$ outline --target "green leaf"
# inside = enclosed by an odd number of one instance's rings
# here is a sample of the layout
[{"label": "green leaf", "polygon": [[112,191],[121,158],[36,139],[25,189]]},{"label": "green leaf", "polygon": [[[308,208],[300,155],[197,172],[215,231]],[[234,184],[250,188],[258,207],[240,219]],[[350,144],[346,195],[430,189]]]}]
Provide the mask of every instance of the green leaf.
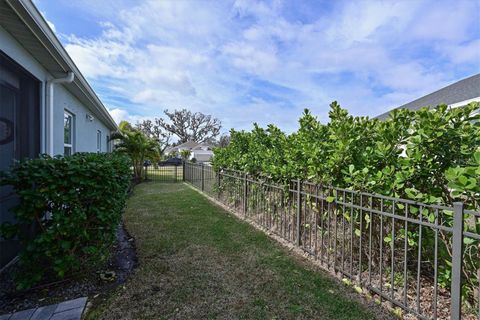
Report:
[{"label": "green leaf", "polygon": [[354,168],[355,168],[353,164],[350,164],[349,167],[349,173],[352,174],[353,174],[354,170]]},{"label": "green leaf", "polygon": [[458,181],[459,181],[461,185],[465,186],[468,182],[468,178],[466,176],[462,175],[458,177]]},{"label": "green leaf", "polygon": [[474,158],[476,162],[476,163],[480,165],[480,150],[479,152],[475,152],[474,154]]},{"label": "green leaf", "polygon": [[361,232],[360,229],[355,229],[355,231],[354,231],[356,236],[359,237],[361,236]]},{"label": "green leaf", "polygon": [[326,199],[327,202],[331,203],[336,199],[332,196],[328,196]]},{"label": "green leaf", "polygon": [[365,214],[364,218],[368,225],[370,222],[370,215],[369,214]]},{"label": "green leaf", "polygon": [[69,241],[61,241],[61,247],[64,249],[69,249],[71,245],[71,242]]}]

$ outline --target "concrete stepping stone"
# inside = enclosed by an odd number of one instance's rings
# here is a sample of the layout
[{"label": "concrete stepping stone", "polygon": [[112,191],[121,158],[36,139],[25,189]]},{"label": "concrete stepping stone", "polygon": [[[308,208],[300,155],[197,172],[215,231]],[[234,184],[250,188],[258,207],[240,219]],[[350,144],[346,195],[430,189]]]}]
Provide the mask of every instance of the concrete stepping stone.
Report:
[{"label": "concrete stepping stone", "polygon": [[13,313],[8,314],[0,315],[0,320],[80,320],[85,307],[87,301],[87,297],[83,297],[75,299],[66,301],[56,304],[25,310],[20,311]]}]

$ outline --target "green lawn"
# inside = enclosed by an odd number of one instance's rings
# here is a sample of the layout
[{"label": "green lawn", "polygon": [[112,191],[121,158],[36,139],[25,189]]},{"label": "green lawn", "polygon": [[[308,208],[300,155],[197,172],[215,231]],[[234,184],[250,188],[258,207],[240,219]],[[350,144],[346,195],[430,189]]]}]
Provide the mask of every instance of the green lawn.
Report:
[{"label": "green lawn", "polygon": [[[182,181],[183,177],[183,170],[182,166],[160,166],[156,168],[153,166],[149,166],[146,170],[146,175],[148,180],[157,181],[171,182],[176,181]],[[144,174],[145,176],[145,171]]]},{"label": "green lawn", "polygon": [[126,284],[118,289],[104,302],[96,305],[88,315],[89,319],[305,319],[372,319],[390,317],[374,306],[361,304],[357,294],[323,272],[314,269],[262,233],[218,207],[214,206],[204,197],[184,184],[143,183],[136,187],[133,196],[129,199],[125,219],[128,230],[135,237],[138,252],[139,266]]}]

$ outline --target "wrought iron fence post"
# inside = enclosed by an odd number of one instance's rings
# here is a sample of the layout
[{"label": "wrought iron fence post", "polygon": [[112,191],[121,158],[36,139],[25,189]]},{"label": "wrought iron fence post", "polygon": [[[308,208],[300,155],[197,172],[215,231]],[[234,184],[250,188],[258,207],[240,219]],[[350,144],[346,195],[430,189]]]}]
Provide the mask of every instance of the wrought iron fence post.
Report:
[{"label": "wrought iron fence post", "polygon": [[248,176],[246,172],[243,177],[244,186],[243,193],[243,212],[246,217],[248,204],[247,202],[248,186],[248,182],[247,180]]},{"label": "wrought iron fence post", "polygon": [[185,182],[185,170],[186,162],[184,161],[182,161],[182,181]]},{"label": "wrought iron fence post", "polygon": [[452,269],[451,292],[451,320],[457,320],[461,319],[461,300],[462,278],[463,242],[464,220],[464,206],[462,202],[454,202],[454,213],[452,243]]},{"label": "wrought iron fence post", "polygon": [[205,164],[201,163],[201,190],[204,191],[204,165]]},{"label": "wrought iron fence post", "polygon": [[217,177],[217,199],[219,199],[220,193],[221,182],[220,178],[221,180],[220,173],[220,169],[217,169],[217,173],[216,171]]},{"label": "wrought iron fence post", "polygon": [[177,182],[177,165],[175,165],[174,168],[175,168],[174,171],[174,182]]},{"label": "wrought iron fence post", "polygon": [[301,210],[301,180],[299,179],[297,179],[297,207],[296,227],[296,242],[297,246],[301,246],[300,231],[300,226],[301,218],[300,220]]}]

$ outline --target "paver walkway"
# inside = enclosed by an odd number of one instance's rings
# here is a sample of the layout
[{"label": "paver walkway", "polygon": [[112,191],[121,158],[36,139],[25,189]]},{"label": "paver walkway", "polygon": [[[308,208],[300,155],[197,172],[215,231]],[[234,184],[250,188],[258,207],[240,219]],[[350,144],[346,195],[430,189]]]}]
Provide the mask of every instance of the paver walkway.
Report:
[{"label": "paver walkway", "polygon": [[80,320],[85,307],[87,301],[87,297],[82,297],[57,304],[34,308],[13,313],[8,314],[0,315],[0,320]]}]

